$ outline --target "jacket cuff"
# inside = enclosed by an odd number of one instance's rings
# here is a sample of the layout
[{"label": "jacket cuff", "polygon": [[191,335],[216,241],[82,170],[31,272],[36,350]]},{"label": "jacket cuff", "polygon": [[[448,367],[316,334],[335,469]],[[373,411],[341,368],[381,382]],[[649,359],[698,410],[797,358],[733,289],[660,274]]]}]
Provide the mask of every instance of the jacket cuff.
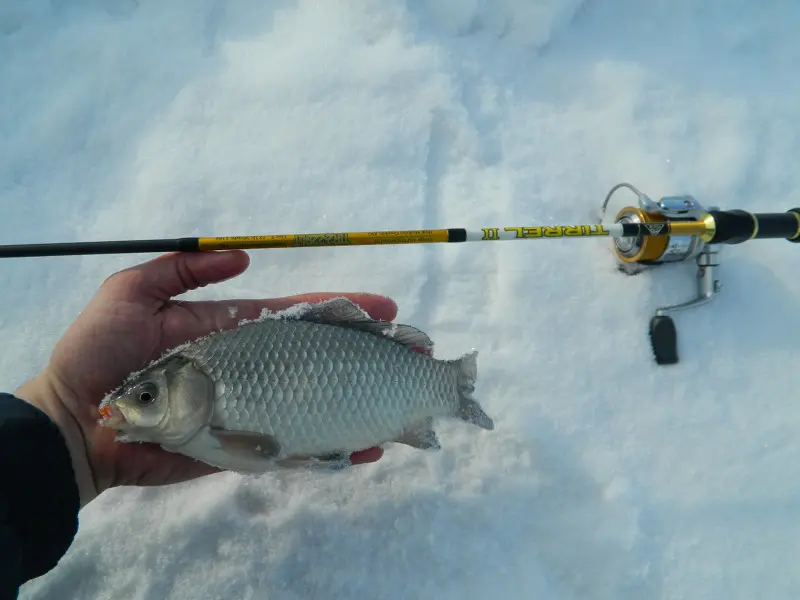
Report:
[{"label": "jacket cuff", "polygon": [[80,498],[69,450],[58,426],[40,409],[11,394],[0,393],[0,474],[3,484],[0,494],[5,505],[7,521],[0,526],[10,529],[11,536],[17,541],[20,557],[20,585],[47,572],[56,566],[71,545],[78,530],[78,515],[80,508]]}]

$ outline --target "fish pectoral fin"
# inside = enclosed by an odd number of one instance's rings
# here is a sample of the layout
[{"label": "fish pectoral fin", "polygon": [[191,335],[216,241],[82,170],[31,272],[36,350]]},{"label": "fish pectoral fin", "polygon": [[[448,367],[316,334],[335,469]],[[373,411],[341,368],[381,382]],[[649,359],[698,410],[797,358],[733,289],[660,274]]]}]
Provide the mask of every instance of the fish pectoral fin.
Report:
[{"label": "fish pectoral fin", "polygon": [[239,455],[249,458],[255,456],[259,456],[265,458],[272,458],[277,457],[280,453],[280,444],[273,436],[256,432],[238,431],[230,431],[221,429],[211,428],[208,433],[219,442],[221,449],[228,453]]},{"label": "fish pectoral fin", "polygon": [[418,425],[405,429],[394,441],[397,443],[404,444],[416,448],[426,450],[441,450],[441,445],[437,435],[433,428],[433,418],[427,418]]},{"label": "fish pectoral fin", "polygon": [[350,454],[345,452],[336,452],[325,455],[315,456],[292,456],[276,461],[276,465],[286,468],[331,471],[336,471],[345,469],[353,465],[350,460]]}]

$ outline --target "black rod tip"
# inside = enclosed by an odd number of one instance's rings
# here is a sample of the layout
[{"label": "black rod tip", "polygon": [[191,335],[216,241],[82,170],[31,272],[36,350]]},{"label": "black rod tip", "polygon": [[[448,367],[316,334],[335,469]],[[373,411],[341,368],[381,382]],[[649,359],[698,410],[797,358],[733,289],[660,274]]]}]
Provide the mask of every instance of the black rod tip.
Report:
[{"label": "black rod tip", "polygon": [[678,363],[677,342],[677,334],[675,324],[672,318],[668,316],[654,316],[650,323],[650,337],[653,351],[657,365],[668,365]]}]

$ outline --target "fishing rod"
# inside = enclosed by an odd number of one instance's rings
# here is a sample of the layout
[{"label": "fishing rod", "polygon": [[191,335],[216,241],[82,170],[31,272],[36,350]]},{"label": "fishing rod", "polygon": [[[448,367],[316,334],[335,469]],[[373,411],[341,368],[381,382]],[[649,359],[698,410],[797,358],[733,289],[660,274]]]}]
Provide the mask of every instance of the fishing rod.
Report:
[{"label": "fishing rod", "polygon": [[[450,228],[441,229],[266,235],[260,236],[198,237],[133,240],[0,245],[0,258],[139,253],[196,252],[232,249],[264,249],[414,244],[484,242],[583,238],[587,239],[608,238],[613,240],[619,270],[629,276],[659,265],[694,259],[698,268],[696,297],[685,302],[656,309],[650,324],[650,335],[656,362],[661,365],[678,363],[677,336],[674,322],[668,314],[708,303],[722,288],[715,276],[720,244],[737,244],[756,239],[784,239],[796,243],[800,242],[800,207],[780,213],[753,213],[739,209],[723,211],[716,207],[705,208],[691,195],[666,196],[655,202],[631,184],[624,181],[612,187],[606,197],[595,224],[488,227],[477,229]],[[615,192],[626,187],[638,197],[637,206],[624,206],[611,224],[603,224],[608,203]]]}]

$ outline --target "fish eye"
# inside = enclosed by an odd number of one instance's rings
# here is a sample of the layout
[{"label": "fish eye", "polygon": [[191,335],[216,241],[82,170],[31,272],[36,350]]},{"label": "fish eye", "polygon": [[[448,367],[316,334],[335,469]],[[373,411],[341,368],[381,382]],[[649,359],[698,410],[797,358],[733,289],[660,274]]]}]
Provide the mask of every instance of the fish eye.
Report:
[{"label": "fish eye", "polygon": [[157,394],[156,386],[151,383],[144,383],[136,391],[136,396],[139,404],[146,406],[152,404],[156,400]]}]

